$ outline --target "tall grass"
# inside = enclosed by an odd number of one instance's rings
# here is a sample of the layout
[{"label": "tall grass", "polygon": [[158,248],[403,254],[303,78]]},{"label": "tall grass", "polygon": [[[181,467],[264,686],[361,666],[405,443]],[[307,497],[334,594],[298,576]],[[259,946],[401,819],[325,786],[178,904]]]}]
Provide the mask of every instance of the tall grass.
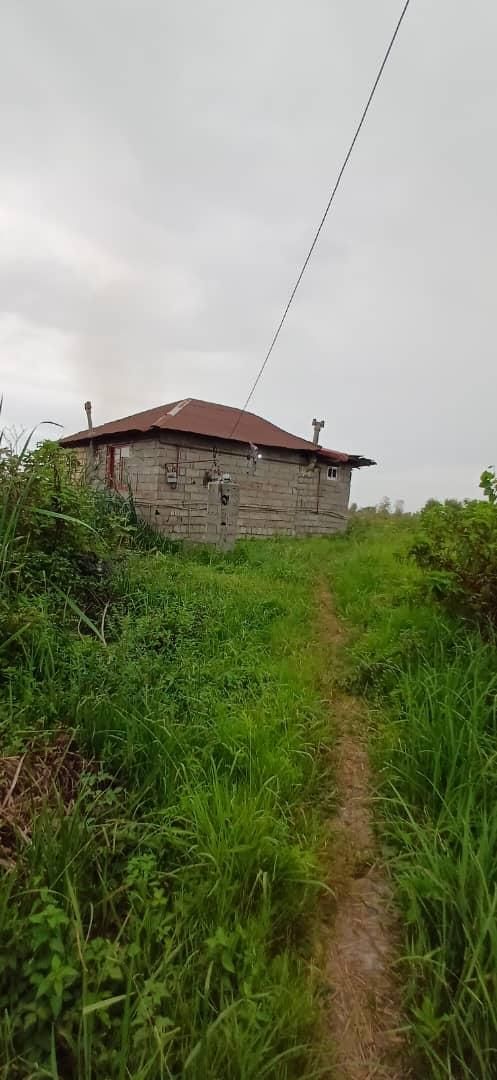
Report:
[{"label": "tall grass", "polygon": [[423,573],[409,561],[410,531],[389,523],[336,546],[331,573],[342,608],[354,629],[349,655],[351,679],[371,696],[380,720],[372,745],[380,777],[379,795],[384,834],[391,859],[403,915],[406,951],[403,966],[411,1028],[418,1054],[434,1077],[486,1078],[497,1075],[497,752],[497,655],[494,643],[484,642],[473,629],[442,615],[423,590]]},{"label": "tall grass", "polygon": [[[324,1075],[311,1046],[317,1008],[308,929],[319,886],[320,801],[329,786],[322,751],[326,737],[318,680],[324,662],[312,630],[312,586],[319,568],[318,546],[304,550],[296,543],[243,544],[228,558],[202,551],[177,554],[144,539],[151,552],[123,554],[120,543],[102,550],[101,537],[109,529],[82,495],[81,516],[91,508],[85,558],[93,570],[92,545],[110,563],[102,592],[80,572],[78,604],[97,627],[105,609],[105,634],[99,636],[65,602],[59,567],[44,553],[41,574],[36,534],[30,532],[29,559],[14,603],[29,607],[30,625],[15,656],[8,651],[0,673],[0,727],[4,754],[17,755],[20,769],[9,812],[18,814],[13,837],[0,829],[5,874],[0,885],[0,1067],[5,1077],[151,1078],[182,1077],[277,1078]],[[40,803],[36,781],[23,802],[23,771],[44,746],[57,746],[63,731],[82,762],[71,802],[55,784]],[[65,566],[79,566],[81,533],[69,519]],[[69,478],[63,512],[73,497]],[[29,794],[36,798],[36,814],[29,810]]]},{"label": "tall grass", "polygon": [[[19,526],[24,505],[28,502],[34,474],[26,478],[22,476],[23,466],[27,456],[28,447],[34,432],[30,432],[20,450],[14,454],[6,442],[4,432],[0,431],[1,474],[2,488],[0,503],[0,595],[12,584],[12,577],[16,572],[28,539],[23,536]],[[0,418],[2,409],[2,402],[0,398]]]}]

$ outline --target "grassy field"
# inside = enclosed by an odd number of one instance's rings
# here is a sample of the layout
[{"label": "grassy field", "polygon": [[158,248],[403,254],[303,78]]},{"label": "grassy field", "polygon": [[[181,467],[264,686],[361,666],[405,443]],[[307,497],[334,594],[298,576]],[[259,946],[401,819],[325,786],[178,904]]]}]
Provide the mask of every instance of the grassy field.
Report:
[{"label": "grassy field", "polygon": [[331,788],[323,749],[328,733],[319,688],[324,658],[313,636],[313,586],[317,562],[311,546],[270,542],[239,545],[234,555],[219,558],[208,553],[121,552],[107,569],[105,619],[98,619],[96,602],[85,622],[81,617],[83,599],[69,601],[46,575],[28,588],[38,550],[23,565],[24,591],[10,594],[10,622],[5,631],[0,706],[3,758],[0,909],[0,1059],[5,1077],[155,1078],[172,1076],[254,1078],[324,1075],[311,1046],[317,1008],[309,939],[319,886],[320,809]]},{"label": "grassy field", "polygon": [[420,1076],[444,1077],[485,1078],[497,1075],[497,714],[497,654],[493,640],[483,640],[475,628],[443,613],[428,593],[426,576],[409,556],[417,527],[408,521],[361,525],[349,537],[335,541],[328,564],[330,583],[340,611],[352,630],[348,653],[350,685],[370,697],[372,721],[371,749],[378,779],[379,817],[387,857],[393,868],[405,934],[405,952],[401,965],[410,1035]]},{"label": "grassy field", "polygon": [[[333,851],[322,861],[335,792],[327,745],[333,740],[328,703],[330,684],[337,677],[370,701],[370,745],[378,787],[377,822],[386,861],[392,869],[405,936],[399,963],[415,1075],[465,1079],[497,1076],[497,756],[497,652],[488,619],[497,610],[485,576],[497,508],[431,508],[432,533],[419,547],[418,522],[409,519],[357,520],[348,536],[333,539],[242,542],[229,554],[174,548],[138,526],[130,507],[84,487],[71,458],[49,443],[35,453],[0,460],[0,1075],[15,1080],[117,1080],[180,1077],[244,1080],[332,1077],[332,1047],[323,1045],[322,976],[316,966],[316,927],[325,883],[333,884]],[[326,580],[346,627],[346,657],[330,672],[330,655],[316,616],[316,602]],[[475,579],[468,520],[478,537],[479,571]],[[422,568],[410,555],[414,542],[423,553]],[[476,579],[474,593],[455,614]]]}]

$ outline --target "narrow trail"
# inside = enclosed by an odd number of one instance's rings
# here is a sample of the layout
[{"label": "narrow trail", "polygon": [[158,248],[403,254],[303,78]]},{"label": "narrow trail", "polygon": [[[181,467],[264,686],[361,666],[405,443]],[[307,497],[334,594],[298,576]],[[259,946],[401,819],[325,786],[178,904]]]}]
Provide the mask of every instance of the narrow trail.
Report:
[{"label": "narrow trail", "polygon": [[[330,704],[335,741],[334,761],[338,800],[337,812],[330,822],[330,886],[335,896],[329,942],[325,952],[326,973],[330,988],[329,1027],[336,1053],[335,1080],[405,1080],[409,1077],[403,1037],[399,1033],[402,1023],[399,988],[395,976],[395,961],[398,955],[399,939],[389,881],[381,863],[373,825],[371,781],[367,745],[367,711],[360,699],[333,689]],[[332,661],[339,663],[345,639],[344,632],[335,614],[328,589],[324,585],[318,594],[321,630]]]}]

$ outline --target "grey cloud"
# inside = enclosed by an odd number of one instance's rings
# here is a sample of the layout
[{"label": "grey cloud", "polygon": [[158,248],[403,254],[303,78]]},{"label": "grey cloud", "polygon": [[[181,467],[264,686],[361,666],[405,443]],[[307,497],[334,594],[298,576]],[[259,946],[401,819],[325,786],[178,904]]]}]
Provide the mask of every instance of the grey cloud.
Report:
[{"label": "grey cloud", "polygon": [[[243,401],[280,316],[400,8],[398,0],[331,2],[212,0],[112,0],[80,4],[59,0],[4,0],[0,52],[0,116],[3,156],[0,180],[0,220],[6,241],[0,245],[0,337],[4,390],[14,421],[31,423],[38,410],[54,409],[69,430],[82,424],[81,400],[92,395],[99,419],[189,394],[235,404]],[[372,454],[382,466],[356,478],[356,494],[365,503],[386,493],[414,505],[433,494],[472,494],[479,469],[496,457],[493,419],[497,374],[493,355],[497,156],[494,149],[497,88],[494,55],[497,10],[480,0],[469,10],[462,0],[418,1],[411,8],[318,247],[252,407],[287,428],[306,434],[317,410],[325,416],[327,444]]]}]

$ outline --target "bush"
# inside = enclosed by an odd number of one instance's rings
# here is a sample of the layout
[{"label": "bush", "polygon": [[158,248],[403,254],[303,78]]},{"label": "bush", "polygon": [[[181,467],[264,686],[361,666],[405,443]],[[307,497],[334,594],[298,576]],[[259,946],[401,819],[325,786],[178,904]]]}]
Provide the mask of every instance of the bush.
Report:
[{"label": "bush", "polygon": [[421,512],[419,522],[419,534],[412,548],[412,552],[420,566],[428,571],[428,584],[433,594],[447,604],[452,610],[476,617],[481,623],[497,625],[497,507],[494,503],[474,500],[460,503],[450,499],[443,503],[431,503]]},{"label": "bush", "polygon": [[26,648],[28,631],[39,623],[42,606],[62,609],[65,617],[76,613],[86,629],[91,630],[91,620],[100,614],[110,594],[111,580],[110,560],[115,561],[120,550],[137,532],[131,504],[110,492],[93,489],[87,485],[79,460],[74,452],[65,450],[55,443],[46,441],[34,450],[22,449],[19,453],[5,452],[0,456],[0,661],[11,663]]}]

